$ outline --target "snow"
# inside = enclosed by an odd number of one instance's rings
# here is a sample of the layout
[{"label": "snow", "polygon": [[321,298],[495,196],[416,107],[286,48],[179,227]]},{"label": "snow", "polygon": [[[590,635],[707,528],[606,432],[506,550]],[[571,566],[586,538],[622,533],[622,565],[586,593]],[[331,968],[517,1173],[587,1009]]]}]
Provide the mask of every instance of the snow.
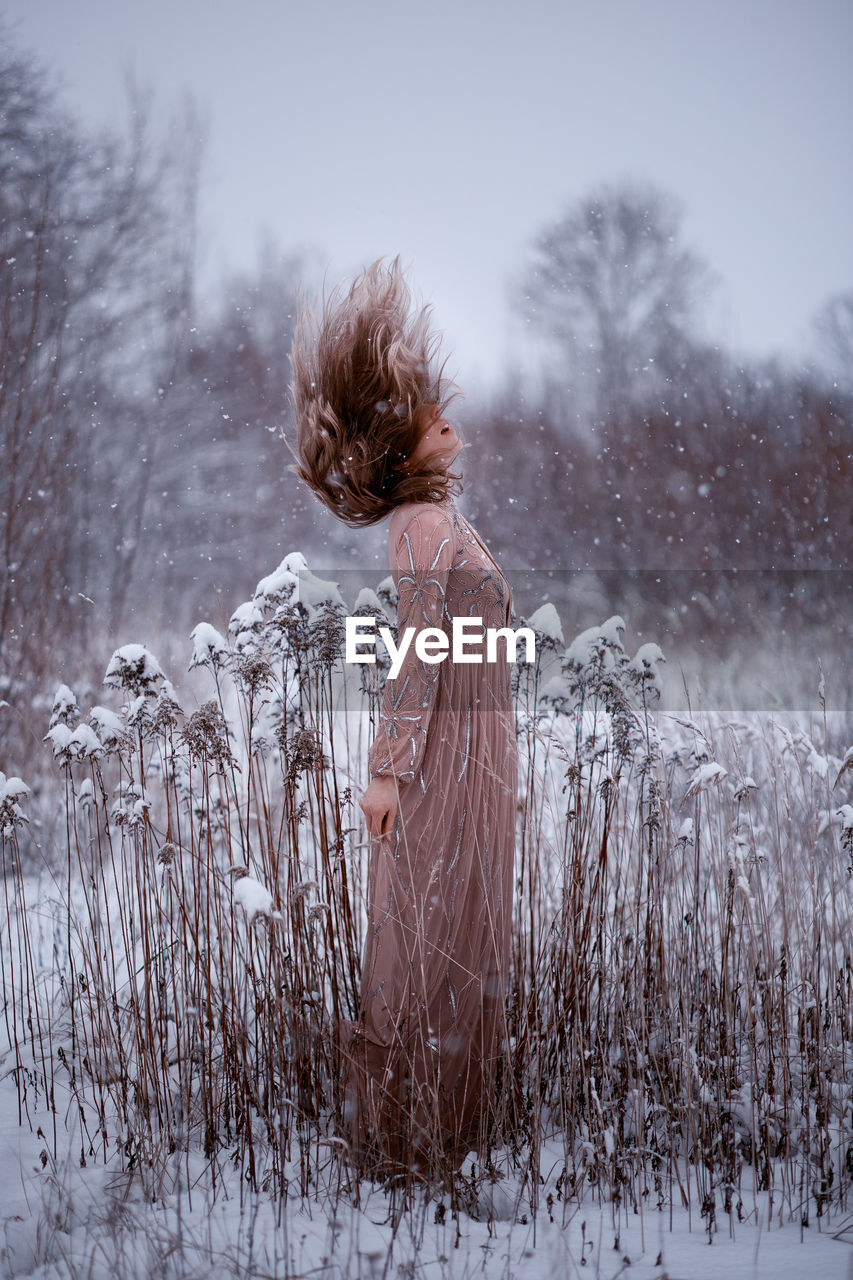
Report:
[{"label": "snow", "polygon": [[127,728],[121,717],[110,709],[96,704],[89,712],[89,718],[105,746],[110,747],[120,744],[127,732]]},{"label": "snow", "polygon": [[125,710],[128,726],[135,726],[146,719],[149,709],[149,700],[150,694],[144,691],[136,697],[130,700],[126,706]]},{"label": "snow", "polygon": [[821,812],[818,828],[820,834],[826,831],[829,826],[836,826],[840,828],[842,844],[847,848],[847,844],[853,843],[853,804],[844,804],[833,810],[826,810]]},{"label": "snow", "polygon": [[16,776],[11,776],[7,778],[0,770],[0,804],[7,799],[16,801],[25,795],[30,793],[30,788],[24,783],[22,779]]},{"label": "snow", "polygon": [[[0,1030],[0,1166],[6,1170],[0,1204],[0,1277],[90,1278],[271,1276],[410,1277],[425,1280],[593,1278],[793,1280],[805,1275],[837,1280],[853,1277],[853,1215],[832,1203],[828,1220],[810,1213],[810,1226],[801,1225],[798,1201],[757,1189],[749,1163],[740,1170],[729,1215],[717,1199],[713,1228],[701,1214],[696,1169],[685,1162],[665,1167],[658,1187],[650,1176],[637,1204],[609,1200],[582,1179],[574,1197],[564,1201],[556,1180],[567,1156],[560,1135],[544,1133],[537,1176],[502,1152],[495,1153],[496,1179],[455,1213],[446,1195],[417,1192],[407,1207],[370,1182],[348,1182],[336,1157],[338,1138],[313,1136],[284,1157],[290,1190],[284,1201],[251,1189],[227,1150],[210,1162],[197,1147],[155,1154],[156,1169],[127,1169],[120,1125],[108,1114],[109,1146],[89,1151],[101,1117],[87,1108],[85,1136],[67,1072],[55,1063],[56,1114],[38,1110],[33,1097],[20,1125],[15,1077],[16,1057]],[[77,703],[67,686],[59,686],[47,739],[59,760],[90,759],[127,736],[127,724],[153,710],[151,683],[164,679],[163,695],[175,696],[155,659],[142,645],[117,649],[108,669],[126,704],[121,714],[96,706],[72,732]],[[733,761],[720,750],[732,773],[710,758],[718,749],[689,721],[690,732],[676,767],[687,770],[687,797],[715,790],[742,800],[743,828],[725,833],[725,848],[739,894],[752,902],[750,879],[758,885],[763,829],[754,819],[774,777],[748,754]],[[781,730],[793,771],[824,800],[823,818],[853,846],[853,807],[820,786],[843,761],[819,753],[808,736]],[[35,968],[46,982],[62,971],[62,936],[50,904],[58,885],[47,877],[28,891]],[[231,890],[239,936],[252,956],[261,935],[246,932],[261,917],[280,920],[270,888],[245,865],[231,866]],[[571,665],[628,663],[620,642],[625,623],[618,615],[580,635],[565,652]],[[110,816],[117,826],[137,824],[163,841],[155,780],[150,798],[140,780],[121,781]],[[269,609],[293,588],[296,552],[259,584],[255,597],[235,612],[240,631],[265,623]],[[293,866],[287,892],[270,876],[280,900],[304,902],[309,920],[330,910],[328,903],[307,901],[322,890],[309,865]],[[0,831],[25,820],[18,806],[31,789],[19,778],[0,776]],[[203,622],[193,632],[194,658],[207,665],[227,649],[225,638]],[[749,1079],[732,1094],[731,1113],[747,1134],[756,1112]],[[309,576],[307,597],[300,596],[310,610],[341,602],[336,585]],[[93,779],[75,767],[76,801],[88,808],[81,831],[95,831]],[[169,876],[164,842],[158,911],[178,910],[179,875]],[[641,678],[653,678],[663,655],[656,645],[643,645],[630,665]],[[610,732],[606,713],[586,708],[581,735],[598,744]],[[96,901],[116,939],[124,925],[107,882]],[[529,621],[563,643],[557,611],[546,604]],[[0,963],[9,982],[13,932],[0,914]],[[235,844],[223,858],[266,867],[253,844]],[[520,707],[520,731],[550,735],[549,709],[534,721]],[[692,845],[703,832],[698,819],[686,818],[676,827],[678,840]],[[55,1045],[67,1036],[65,995],[53,1004]],[[849,1076],[827,1083],[841,1114],[849,1096]],[[570,697],[565,677],[553,677],[539,692]],[[362,591],[357,606],[380,612],[379,595]],[[630,1137],[635,1094],[628,1089],[624,1132]],[[696,1097],[709,1094],[694,1053]],[[145,1197],[141,1182],[160,1178],[156,1201]],[[256,1151],[261,1170],[271,1154],[260,1132]],[[600,1133],[604,1150],[614,1149],[616,1131],[610,1126]],[[580,775],[590,786],[594,765],[584,758]],[[298,1190],[307,1167],[311,1184],[303,1196]],[[135,981],[133,964],[116,985]],[[227,878],[219,902],[230,903]],[[323,992],[310,990],[310,998],[322,1004]],[[614,778],[601,765],[598,780]],[[756,1045],[764,1031],[756,1018]],[[118,873],[133,876],[131,862]]]},{"label": "snow", "polygon": [[712,786],[719,785],[729,772],[716,762],[708,762],[701,765],[695,770],[685,793],[685,799],[709,790]]},{"label": "snow", "polygon": [[822,780],[826,778],[829,771],[829,764],[826,757],[817,752],[812,742],[804,736],[804,744],[806,748],[807,755],[806,762],[810,770],[818,777]]},{"label": "snow", "polygon": [[308,563],[304,555],[297,551],[288,554],[274,571],[260,580],[255,589],[254,600],[273,603],[291,600],[300,574],[308,569]]},{"label": "snow", "polygon": [[[261,882],[247,874],[243,874],[235,883],[233,889],[234,900],[243,908],[251,925],[256,915],[263,915],[270,918],[280,918],[280,913],[273,911],[273,904],[274,900],[271,893]],[[246,868],[234,868],[235,872],[244,871]]]},{"label": "snow", "polygon": [[104,754],[104,747],[93,729],[87,724],[81,722],[75,729],[68,742],[68,749],[77,759],[93,759]]},{"label": "snow", "polygon": [[65,723],[59,723],[52,727],[45,736],[44,740],[51,742],[55,758],[59,758],[63,756],[68,756],[72,732]]},{"label": "snow", "polygon": [[30,793],[30,788],[17,776],[8,777],[0,770],[0,837],[10,838],[14,832],[15,827],[28,820],[17,802]]},{"label": "snow", "polygon": [[202,621],[192,630],[191,637],[193,644],[193,656],[190,665],[190,669],[209,664],[215,665],[228,655],[228,648],[224,638],[211,624]]},{"label": "snow", "polygon": [[619,615],[614,615],[599,627],[599,634],[605,643],[617,647],[621,645],[621,632],[626,630],[626,624],[623,618]]},{"label": "snow", "polygon": [[378,617],[385,616],[385,610],[379,597],[375,591],[370,588],[364,587],[357,594],[353,608],[353,614],[363,613],[367,615]]},{"label": "snow", "polygon": [[569,699],[571,695],[569,688],[564,678],[558,675],[555,675],[542,683],[540,690],[540,697],[545,701],[558,701],[561,699]]},{"label": "snow", "polygon": [[142,821],[151,807],[151,799],[147,792],[137,782],[119,782],[111,812],[111,819],[117,823]]},{"label": "snow", "polygon": [[347,606],[335,582],[320,579],[309,570],[304,556],[297,551],[288,555],[274,572],[259,581],[252,600],[243,603],[233,612],[229,625],[229,631],[238,637],[238,644],[245,642],[245,634],[261,626],[264,621],[264,609],[274,604],[300,602],[308,610],[309,620],[313,622],[322,607],[330,604],[346,614]]},{"label": "snow", "polygon": [[546,602],[534,611],[527,620],[528,624],[538,632],[560,644],[564,644],[565,640],[560,619],[555,606],[550,602]]},{"label": "snow", "polygon": [[177,705],[179,705],[179,700],[177,694],[171,681],[165,678],[159,696],[160,699],[169,699]]},{"label": "snow", "polygon": [[641,679],[651,683],[658,692],[662,691],[658,664],[665,663],[666,659],[661,649],[657,644],[650,642],[641,646],[629,666]]},{"label": "snow", "polygon": [[296,1194],[282,1205],[241,1185],[240,1170],[221,1165],[216,1193],[208,1181],[198,1181],[204,1162],[185,1153],[170,1160],[159,1201],[146,1202],[135,1179],[119,1174],[116,1162],[81,1164],[79,1134],[75,1152],[56,1162],[48,1152],[55,1118],[46,1112],[32,1111],[32,1129],[18,1124],[17,1096],[7,1056],[0,1080],[0,1165],[6,1171],[0,1208],[0,1276],[55,1280],[84,1276],[94,1280],[143,1280],[152,1275],[210,1280],[249,1276],[369,1278],[411,1276],[431,1280],[581,1280],[664,1280],[803,1280],[849,1280],[853,1263],[853,1217],[820,1226],[781,1221],[763,1193],[744,1187],[741,1214],[719,1215],[711,1237],[699,1213],[680,1206],[657,1209],[653,1195],[637,1208],[588,1198],[546,1205],[543,1187],[535,1224],[519,1177],[500,1177],[473,1208],[480,1213],[493,1209],[491,1224],[470,1210],[452,1213],[447,1195],[428,1200],[418,1193],[409,1209],[395,1209],[386,1193],[368,1183],[337,1195],[331,1146],[323,1160],[312,1193],[302,1202]]},{"label": "snow", "polygon": [[104,684],[109,687],[130,689],[135,692],[148,691],[150,685],[165,678],[162,670],[156,659],[144,645],[131,643],[123,646],[113,653],[104,676]]},{"label": "snow", "polygon": [[256,627],[261,625],[264,620],[263,612],[254,601],[247,601],[240,605],[233,613],[229,622],[229,632],[236,635],[240,635],[246,632],[250,632]]},{"label": "snow", "polygon": [[621,648],[621,632],[626,630],[626,624],[620,615],[614,615],[604,623],[590,628],[580,633],[566,650],[564,657],[566,662],[583,668],[592,662],[601,648]]},{"label": "snow", "polygon": [[69,687],[63,683],[58,686],[54,698],[50,723],[51,727],[60,722],[67,723],[69,719],[76,718],[79,714],[79,710],[76,697]]},{"label": "snow", "polygon": [[299,575],[298,594],[298,600],[308,609],[309,619],[312,623],[324,605],[338,606],[345,615],[347,607],[336,582],[320,579],[307,569]]}]

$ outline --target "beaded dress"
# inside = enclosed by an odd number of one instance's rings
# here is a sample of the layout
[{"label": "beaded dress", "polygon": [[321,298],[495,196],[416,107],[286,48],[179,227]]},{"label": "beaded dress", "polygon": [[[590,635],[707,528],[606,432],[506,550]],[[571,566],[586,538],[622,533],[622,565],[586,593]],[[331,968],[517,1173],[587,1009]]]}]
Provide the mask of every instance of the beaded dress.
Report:
[{"label": "beaded dress", "polygon": [[370,777],[397,777],[400,808],[390,838],[371,837],[368,882],[368,923],[362,967],[360,1023],[346,1024],[348,1129],[355,1147],[398,1169],[427,1166],[438,1150],[455,1165],[486,1140],[493,1104],[495,1066],[504,1049],[504,1019],[513,896],[518,753],[505,640],[497,638],[497,661],[488,662],[485,641],[469,643],[486,629],[510,626],[512,593],[498,565],[452,498],[438,503],[405,503],[393,511],[389,531],[390,564],[398,593],[397,644],[407,627],[440,629],[452,644],[453,617],[480,618],[483,627],[468,624],[466,653],[481,656],[481,662],[425,661],[416,656],[414,638],[395,680],[385,680],[378,731],[368,754]]}]

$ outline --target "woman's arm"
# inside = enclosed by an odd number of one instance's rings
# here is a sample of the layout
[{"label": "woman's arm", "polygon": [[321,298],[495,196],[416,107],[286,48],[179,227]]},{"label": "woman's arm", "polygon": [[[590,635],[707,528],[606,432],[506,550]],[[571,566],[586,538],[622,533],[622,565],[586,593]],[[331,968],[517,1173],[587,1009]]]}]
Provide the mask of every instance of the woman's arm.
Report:
[{"label": "woman's arm", "polygon": [[[378,836],[390,834],[396,815],[396,787],[414,781],[420,769],[436,699],[440,662],[428,663],[417,656],[413,637],[395,680],[386,679],[380,713],[380,725],[368,756],[371,783],[362,800],[370,831]],[[451,624],[445,613],[447,582],[455,551],[451,520],[439,506],[421,503],[404,520],[391,554],[391,565],[398,591],[397,620],[397,642],[401,641],[407,627],[415,627],[415,634],[428,627],[437,628],[451,640]]]}]

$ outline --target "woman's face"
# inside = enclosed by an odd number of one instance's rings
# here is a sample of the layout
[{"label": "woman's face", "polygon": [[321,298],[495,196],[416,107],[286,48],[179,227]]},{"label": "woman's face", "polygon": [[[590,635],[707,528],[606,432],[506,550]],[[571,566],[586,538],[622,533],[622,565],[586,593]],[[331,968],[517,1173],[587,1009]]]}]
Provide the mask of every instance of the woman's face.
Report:
[{"label": "woman's face", "polygon": [[442,461],[447,468],[464,446],[462,441],[443,415],[438,404],[422,406],[419,416],[420,435],[417,446],[409,458],[410,463]]}]

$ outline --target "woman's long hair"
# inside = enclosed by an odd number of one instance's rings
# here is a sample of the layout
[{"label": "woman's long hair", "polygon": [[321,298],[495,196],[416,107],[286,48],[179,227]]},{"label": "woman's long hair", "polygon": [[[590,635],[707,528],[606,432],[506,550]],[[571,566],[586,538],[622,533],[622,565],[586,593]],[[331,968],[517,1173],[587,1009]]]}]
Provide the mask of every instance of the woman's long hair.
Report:
[{"label": "woman's long hair", "polygon": [[436,364],[440,335],[430,330],[430,307],[412,308],[411,295],[398,257],[388,264],[381,258],[363,270],[348,289],[340,285],[325,298],[319,316],[303,301],[299,305],[291,356],[297,428],[297,451],[287,445],[297,462],[288,469],[298,475],[324,504],[346,523],[357,526],[377,523],[403,501],[439,501],[461,490],[461,477],[434,460],[402,469],[419,441],[422,410],[436,403],[443,409],[455,394],[444,376],[445,363]]}]

